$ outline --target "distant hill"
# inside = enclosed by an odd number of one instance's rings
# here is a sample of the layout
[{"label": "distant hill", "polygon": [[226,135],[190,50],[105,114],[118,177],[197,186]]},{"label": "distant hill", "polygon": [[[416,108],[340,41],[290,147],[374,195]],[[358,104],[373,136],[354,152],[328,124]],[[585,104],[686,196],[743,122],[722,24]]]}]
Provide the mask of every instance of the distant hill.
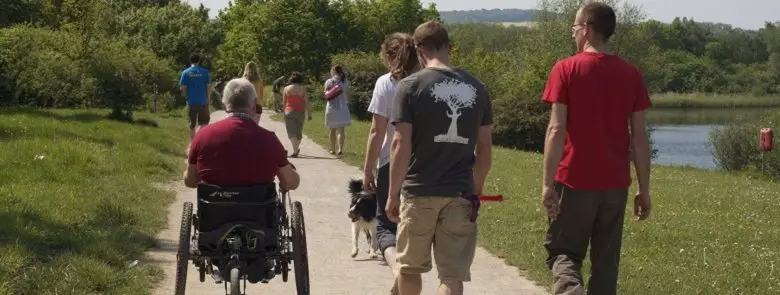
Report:
[{"label": "distant hill", "polygon": [[516,23],[533,21],[534,14],[536,10],[530,9],[482,9],[480,10],[472,10],[462,11],[458,10],[450,11],[440,11],[440,15],[442,20],[447,23],[467,23],[480,22],[503,23]]},{"label": "distant hill", "polygon": [[[440,11],[440,15],[442,20],[447,23],[500,23],[506,26],[528,26],[533,25],[534,19],[534,14],[539,10],[533,9],[482,9],[478,10],[462,10]],[[735,27],[729,24],[709,22],[696,22],[701,26],[715,33],[727,31]],[[744,30],[747,31],[756,31],[754,30]]]}]

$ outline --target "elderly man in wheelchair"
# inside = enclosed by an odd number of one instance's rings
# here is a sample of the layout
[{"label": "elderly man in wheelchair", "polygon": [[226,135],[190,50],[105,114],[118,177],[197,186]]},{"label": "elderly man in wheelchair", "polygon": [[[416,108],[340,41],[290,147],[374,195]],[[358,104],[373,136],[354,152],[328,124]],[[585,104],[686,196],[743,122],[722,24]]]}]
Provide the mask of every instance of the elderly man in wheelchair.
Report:
[{"label": "elderly man in wheelchair", "polygon": [[[290,261],[295,260],[296,286],[299,294],[308,294],[308,271],[302,210],[299,201],[291,205],[287,199],[287,191],[296,189],[301,180],[293,165],[288,161],[286,151],[274,133],[258,126],[256,112],[256,93],[251,83],[243,79],[233,79],[225,87],[222,101],[229,116],[222,120],[202,128],[194,137],[189,152],[186,171],[183,176],[186,187],[197,188],[197,213],[192,213],[192,202],[185,203],[180,240],[177,270],[176,294],[184,294],[189,259],[199,269],[201,282],[205,281],[205,274],[211,274],[217,284],[224,281],[227,294],[228,284],[231,290],[229,294],[242,294],[239,281],[254,283],[261,282],[266,283],[277,274],[282,274],[286,283]],[[287,206],[292,207],[291,222],[287,216]],[[278,178],[280,195],[274,182]]]}]

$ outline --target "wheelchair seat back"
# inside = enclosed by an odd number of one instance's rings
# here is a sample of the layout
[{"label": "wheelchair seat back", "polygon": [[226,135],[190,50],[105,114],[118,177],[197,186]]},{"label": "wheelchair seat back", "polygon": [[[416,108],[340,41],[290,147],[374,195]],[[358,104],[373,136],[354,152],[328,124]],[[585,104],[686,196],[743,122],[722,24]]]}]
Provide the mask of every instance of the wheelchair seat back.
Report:
[{"label": "wheelchair seat back", "polygon": [[225,187],[203,184],[198,185],[197,192],[198,240],[199,248],[207,252],[219,251],[222,245],[222,239],[232,230],[238,227],[247,228],[264,236],[264,246],[270,246],[275,245],[277,227],[279,220],[278,201],[275,183],[248,186],[232,187]]}]

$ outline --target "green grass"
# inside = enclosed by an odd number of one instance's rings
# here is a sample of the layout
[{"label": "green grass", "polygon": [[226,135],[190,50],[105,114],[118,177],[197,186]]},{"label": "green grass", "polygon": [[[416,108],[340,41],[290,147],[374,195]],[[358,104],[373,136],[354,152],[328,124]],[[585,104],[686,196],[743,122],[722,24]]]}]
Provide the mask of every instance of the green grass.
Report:
[{"label": "green grass", "polygon": [[[654,211],[650,220],[641,223],[633,221],[629,214],[624,229],[623,250],[618,294],[777,294],[780,290],[780,248],[776,245],[780,239],[780,202],[777,197],[780,185],[744,174],[732,174],[687,168],[677,168],[654,165],[652,173],[652,187]],[[480,244],[491,252],[524,271],[528,277],[544,286],[550,286],[551,277],[543,262],[547,256],[542,245],[546,229],[546,220],[540,208],[541,155],[502,148],[495,148],[492,167],[486,187],[487,193],[502,193],[506,201],[500,204],[484,204],[480,218]],[[346,149],[342,160],[361,168],[369,122],[354,121],[347,129]],[[315,112],[313,121],[305,123],[305,134],[318,143],[324,145],[328,143],[327,130],[319,122],[323,122],[323,113]]]},{"label": "green grass", "polygon": [[154,183],[167,183],[180,174],[187,137],[186,118],[179,112],[162,116],[140,113],[135,117],[156,121],[160,127],[118,122],[104,119],[109,110],[54,110],[2,109],[0,115],[0,231],[0,294],[147,294],[162,273],[158,267],[144,264],[127,269],[128,262],[142,258],[145,251],[155,245],[154,236],[165,226],[167,206],[173,199],[173,194],[154,187]]},{"label": "green grass", "polygon": [[780,96],[775,96],[759,97],[743,95],[723,95],[701,94],[660,94],[651,96],[654,108],[692,109],[703,108],[709,108],[713,109],[724,108],[753,108],[776,107],[780,107]]}]

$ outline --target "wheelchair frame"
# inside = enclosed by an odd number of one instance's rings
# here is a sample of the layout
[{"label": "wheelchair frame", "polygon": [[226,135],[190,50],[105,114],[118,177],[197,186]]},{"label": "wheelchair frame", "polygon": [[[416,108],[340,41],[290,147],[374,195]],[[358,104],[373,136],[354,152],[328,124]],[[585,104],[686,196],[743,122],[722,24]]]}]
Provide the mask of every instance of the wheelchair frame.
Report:
[{"label": "wheelchair frame", "polygon": [[[224,258],[201,253],[198,245],[198,215],[193,212],[193,202],[184,202],[177,255],[176,281],[175,295],[185,295],[188,266],[190,261],[198,269],[200,282],[205,282],[205,275],[210,274],[217,284],[224,283],[226,295],[241,295],[245,293],[247,280],[246,271],[246,258],[241,257],[242,247],[241,240],[237,233],[230,231],[224,241],[230,250],[230,258],[227,263],[229,271],[222,270],[223,273],[229,273],[229,278],[225,281],[223,275],[214,272],[212,260]],[[265,253],[267,258],[274,261],[271,278],[265,278],[260,281],[265,284],[277,275],[281,274],[283,282],[287,282],[291,262],[295,273],[296,289],[298,295],[310,295],[309,269],[305,227],[302,204],[298,201],[291,202],[288,191],[280,189],[277,198],[268,204],[276,203],[279,217],[277,225],[277,244],[273,253]],[[243,281],[243,289],[240,282]]]}]

